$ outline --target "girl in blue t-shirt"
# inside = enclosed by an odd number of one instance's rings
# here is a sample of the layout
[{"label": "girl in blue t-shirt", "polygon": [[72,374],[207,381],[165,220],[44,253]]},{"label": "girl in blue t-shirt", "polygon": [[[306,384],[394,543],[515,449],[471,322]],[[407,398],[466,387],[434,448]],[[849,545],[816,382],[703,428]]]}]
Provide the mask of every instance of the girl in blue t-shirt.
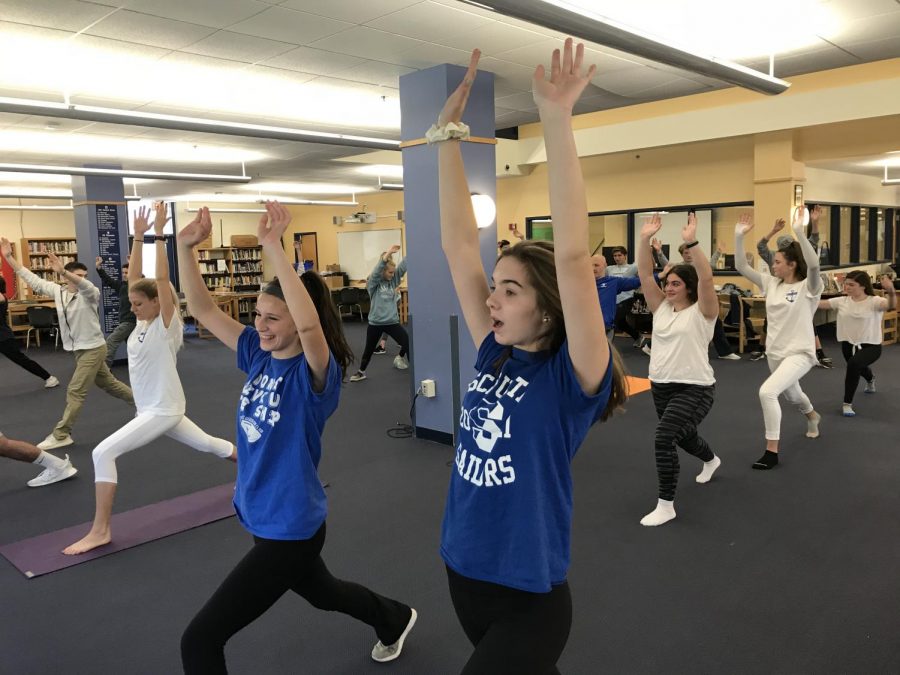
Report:
[{"label": "girl in blue t-shirt", "polygon": [[238,353],[237,366],[248,375],[240,397],[237,418],[238,473],[233,502],[240,522],[253,535],[255,544],[191,622],[181,639],[182,662],[186,673],[226,673],[224,646],[229,638],[265,612],[289,589],[300,595],[317,608],[345,613],[372,626],[379,640],[370,654],[375,661],[391,661],[399,656],[405,639],[417,619],[415,610],[357,584],[333,578],[320,555],[325,540],[326,498],[317,471],[325,422],[337,407],[342,376],[353,358],[329,292],[316,273],[295,274],[280,242],[292,218],[285,207],[270,201],[258,227],[259,242],[276,269],[277,279],[264,287],[258,298],[254,327],[246,327],[219,311],[211,298],[201,277],[193,248],[211,233],[211,221],[207,207],[178,235],[180,273],[191,314],[226,345]]},{"label": "girl in blue t-shirt", "polygon": [[456,452],[442,530],[441,553],[447,567],[451,597],[460,623],[475,648],[463,672],[467,674],[552,673],[568,638],[572,608],[567,582],[572,504],[571,461],[593,422],[611,414],[626,399],[624,376],[616,353],[602,336],[604,326],[589,254],[587,211],[582,177],[571,128],[572,108],[595,70],[582,68],[583,48],[567,40],[562,58],[558,49],[553,54],[553,71],[547,78],[541,65],[534,74],[534,97],[540,111],[547,151],[554,243],[525,241],[500,253],[490,286],[481,263],[478,233],[463,165],[459,139],[467,137],[468,129],[461,121],[480,55],[476,49],[463,82],[449,98],[427,137],[438,144],[442,244],[468,329],[479,350],[473,379],[463,400]]}]

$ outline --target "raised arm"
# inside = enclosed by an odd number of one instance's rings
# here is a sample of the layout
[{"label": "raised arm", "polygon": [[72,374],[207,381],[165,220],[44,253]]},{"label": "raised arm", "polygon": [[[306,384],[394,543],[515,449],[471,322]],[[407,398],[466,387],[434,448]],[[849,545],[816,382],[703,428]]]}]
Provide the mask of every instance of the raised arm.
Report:
[{"label": "raised arm", "polygon": [[18,276],[22,279],[38,294],[53,297],[56,290],[59,288],[58,284],[44,280],[39,277],[13,257],[12,250],[12,246],[8,239],[4,237],[0,239],[0,253],[13,269]]},{"label": "raised arm", "polygon": [[[164,228],[167,221],[165,202],[159,201],[154,204],[155,216],[154,224],[155,238],[155,277],[160,308],[160,312],[165,328],[169,327],[177,309],[176,300],[171,291],[171,286]],[[131,276],[131,265],[129,265],[129,279]]]},{"label": "raised arm", "polygon": [[766,264],[771,268],[772,262],[772,253],[768,246],[768,242],[780,232],[785,226],[786,222],[783,218],[779,218],[775,222],[771,231],[757,242],[757,252]]},{"label": "raised arm", "polygon": [[885,294],[886,306],[884,307],[885,311],[892,311],[897,308],[896,293],[892,279],[887,275],[883,275],[881,278],[881,286]]},{"label": "raised arm", "polygon": [[638,274],[646,303],[651,312],[654,314],[665,297],[659,286],[653,271],[653,267],[651,247],[651,239],[662,226],[662,221],[658,214],[653,214],[650,218],[646,219],[641,229],[637,249],[637,260]]},{"label": "raised arm", "polygon": [[820,273],[820,265],[818,253],[812,245],[806,235],[806,219],[808,213],[804,205],[795,210],[792,226],[795,236],[800,246],[807,268],[807,285],[809,292],[815,295],[821,294],[824,289],[824,285]]},{"label": "raised arm", "polygon": [[143,267],[143,261],[142,257],[145,235],[151,228],[148,219],[150,213],[149,208],[142,205],[134,215],[134,234],[130,259],[127,283],[132,284],[140,280]]},{"label": "raised arm", "polygon": [[669,264],[669,260],[663,251],[662,242],[658,239],[654,237],[651,241],[652,251],[659,267],[664,268]]},{"label": "raised arm", "polygon": [[[465,320],[475,345],[479,346],[491,330],[492,326],[487,300],[490,292],[480,257],[478,233],[467,180],[464,169],[459,140],[450,139],[439,142],[438,153],[439,175],[439,197],[441,224],[441,243]],[[448,124],[461,122],[471,87],[476,75],[480,53],[476,48],[473,52],[464,80],[447,100],[439,116],[438,124],[441,128]]]},{"label": "raised arm", "polygon": [[582,68],[584,45],[579,43],[575,50],[571,38],[565,41],[563,53],[554,49],[549,77],[545,77],[543,64],[537,67],[533,79],[533,94],[541,119],[547,156],[550,210],[553,224],[555,266],[570,356],[576,377],[583,390],[590,395],[596,393],[609,365],[610,353],[608,341],[603,339],[604,323],[590,260],[588,214],[582,172],[572,130],[572,109],[596,71],[596,67]]},{"label": "raised arm", "polygon": [[810,243],[817,252],[819,250],[820,234],[818,223],[822,210],[820,206],[816,204],[809,210],[810,218],[810,224],[808,238]]},{"label": "raised arm", "polygon": [[[193,221],[180,231],[177,237],[179,276],[182,289],[185,293],[190,314],[229,348],[236,351],[239,338],[245,327],[220,310],[213,301],[201,275],[194,248],[209,236],[212,226],[208,208],[202,207]],[[129,271],[137,266],[132,258]]]},{"label": "raised arm", "polygon": [[112,288],[118,292],[127,281],[125,280],[120,281],[115,279],[104,270],[102,266],[103,258],[98,256],[95,260],[95,268],[103,283]]},{"label": "raised arm", "polygon": [[741,215],[738,222],[735,226],[735,270],[762,290],[763,283],[762,276],[750,266],[746,259],[744,247],[744,236],[750,232],[753,228],[753,224],[749,214],[746,213]]},{"label": "raised arm", "polygon": [[718,297],[715,290],[712,269],[708,259],[697,239],[696,232],[696,216],[694,212],[689,212],[688,220],[682,231],[684,245],[692,251],[690,258],[698,277],[698,306],[701,313],[707,320],[713,320],[718,317],[719,311]]},{"label": "raised arm", "polygon": [[281,283],[281,288],[290,314],[295,324],[313,381],[314,391],[322,391],[325,385],[330,361],[330,352],[316,307],[303,283],[295,273],[282,245],[282,238],[291,220],[291,216],[287,208],[276,202],[267,202],[265,206],[267,213],[260,218],[257,234],[259,242],[273,264],[275,273]]}]

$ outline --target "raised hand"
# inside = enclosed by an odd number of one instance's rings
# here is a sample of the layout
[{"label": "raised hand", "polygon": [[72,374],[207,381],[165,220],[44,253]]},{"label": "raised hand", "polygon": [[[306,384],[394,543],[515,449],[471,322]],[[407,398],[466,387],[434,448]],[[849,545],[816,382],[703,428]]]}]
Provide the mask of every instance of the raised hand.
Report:
[{"label": "raised hand", "polygon": [[696,239],[696,231],[697,227],[696,216],[694,212],[689,212],[687,222],[682,231],[682,238],[685,243],[693,243]]},{"label": "raised hand", "polygon": [[650,243],[654,250],[658,253],[662,250],[662,242],[658,239],[654,237],[651,241]]},{"label": "raised hand", "polygon": [[205,240],[210,236],[212,225],[208,207],[202,207],[198,212],[194,219],[178,233],[177,240],[179,243],[192,248]]},{"label": "raised hand", "polygon": [[740,235],[745,235],[753,229],[753,223],[749,213],[743,213],[739,218],[738,222],[735,226],[735,234]]},{"label": "raised hand", "polygon": [[785,228],[786,222],[784,218],[778,218],[775,222],[772,229],[772,235],[776,234]]},{"label": "raised hand", "polygon": [[98,270],[101,268],[103,259],[101,258],[103,257],[97,256],[95,260],[95,266]]},{"label": "raised hand", "polygon": [[544,65],[538,65],[533,76],[533,96],[542,116],[549,113],[556,113],[570,114],[575,103],[596,72],[596,66],[592,64],[584,74],[582,66],[585,45],[579,43],[573,54],[573,40],[569,37],[565,42],[562,56],[559,49],[553,51],[550,76],[547,80]]},{"label": "raised hand", "polygon": [[800,206],[795,209],[792,221],[792,228],[798,236],[802,234],[805,235],[804,229],[809,220],[809,213],[805,207],[806,206]]},{"label": "raised hand", "polygon": [[895,289],[893,281],[889,275],[886,274],[881,276],[881,288],[886,292],[890,294],[895,293]]},{"label": "raised hand", "polygon": [[671,271],[674,267],[674,263],[670,262],[662,269],[658,276],[660,280],[664,279]]},{"label": "raised hand", "polygon": [[146,232],[150,230],[150,226],[148,221],[149,211],[149,207],[141,206],[135,214],[134,219],[134,237],[140,239],[144,238]]},{"label": "raised hand", "polygon": [[258,224],[257,234],[259,242],[262,246],[270,246],[273,244],[279,244],[286,230],[292,219],[290,212],[277,201],[266,201],[265,206],[267,213],[262,216]]},{"label": "raised hand", "polygon": [[452,122],[460,122],[475,78],[477,73],[477,66],[481,54],[480,50],[475,49],[472,53],[468,69],[462,81],[455,91],[448,97],[438,117],[438,125],[442,126]]},{"label": "raised hand", "polygon": [[823,210],[820,205],[816,204],[810,211],[810,223],[816,224]]},{"label": "raised hand", "polygon": [[0,254],[4,258],[10,258],[12,255],[12,246],[9,240],[4,237],[0,237]]},{"label": "raised hand", "polygon": [[399,245],[394,245],[390,247],[390,248],[387,252],[388,256],[392,256],[393,255],[401,250],[401,246]]},{"label": "raised hand", "polygon": [[155,216],[154,223],[154,230],[156,235],[160,237],[164,236],[164,228],[169,219],[166,215],[166,204],[162,201],[157,201],[154,205]]},{"label": "raised hand", "polygon": [[653,215],[645,219],[640,234],[641,238],[648,239],[658,232],[662,226],[662,222],[660,216],[654,213]]},{"label": "raised hand", "polygon": [[48,257],[49,263],[52,270],[58,274],[62,275],[65,271],[64,269],[64,265],[60,259],[53,253],[48,251],[45,251]]}]

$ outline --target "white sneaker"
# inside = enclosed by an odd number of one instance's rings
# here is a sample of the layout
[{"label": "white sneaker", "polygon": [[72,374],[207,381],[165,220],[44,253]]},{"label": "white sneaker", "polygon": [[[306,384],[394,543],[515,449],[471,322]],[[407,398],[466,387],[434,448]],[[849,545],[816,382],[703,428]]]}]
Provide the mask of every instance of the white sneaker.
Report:
[{"label": "white sneaker", "polygon": [[411,608],[411,617],[404,631],[395,643],[386,646],[380,641],[375,645],[371,653],[372,659],[378,662],[386,662],[391,661],[399,657],[404,643],[407,636],[415,624],[417,619],[417,613],[415,609]]},{"label": "white sneaker", "polygon": [[875,378],[873,377],[872,381],[867,381],[864,389],[864,393],[870,394],[872,393],[876,393]]},{"label": "white sneaker", "polygon": [[53,468],[46,468],[35,478],[27,482],[28,487],[39,487],[62,481],[72,477],[77,474],[77,470],[71,463],[67,454],[65,460],[65,465],[61,468],[57,469]]},{"label": "white sneaker", "polygon": [[397,355],[393,361],[393,366],[397,369],[401,370],[405,370],[409,368],[408,360],[404,357]]},{"label": "white sneaker", "polygon": [[66,435],[63,439],[56,439],[52,433],[46,438],[36,445],[40,450],[50,450],[55,449],[73,444],[74,442],[70,435]]},{"label": "white sneaker", "polygon": [[367,379],[366,373],[363,371],[358,371],[349,377],[350,382],[355,382]]},{"label": "white sneaker", "polygon": [[45,388],[53,388],[59,386],[60,382],[56,377],[51,375],[50,377],[45,380]]},{"label": "white sneaker", "polygon": [[741,360],[741,357],[736,353],[731,353],[726,355],[717,357],[720,359],[727,360]]}]

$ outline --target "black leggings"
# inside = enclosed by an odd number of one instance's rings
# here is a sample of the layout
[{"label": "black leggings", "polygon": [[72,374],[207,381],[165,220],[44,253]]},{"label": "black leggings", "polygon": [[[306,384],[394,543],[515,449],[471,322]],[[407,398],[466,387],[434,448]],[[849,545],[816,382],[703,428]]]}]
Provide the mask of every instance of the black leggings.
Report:
[{"label": "black leggings", "polygon": [[718,357],[726,356],[733,353],[734,351],[726,336],[722,322],[719,318],[716,318],[712,342]]},{"label": "black leggings", "polygon": [[631,313],[631,310],[636,300],[633,296],[617,304],[614,325],[616,330],[626,332],[633,340],[637,340],[640,335],[634,326],[628,322],[628,318]]},{"label": "black leggings", "polygon": [[365,371],[368,365],[376,347],[381,337],[382,333],[386,334],[399,344],[401,348],[399,354],[401,357],[407,355],[409,348],[409,338],[407,332],[400,324],[378,325],[367,325],[366,342],[359,370]]},{"label": "black leggings", "polygon": [[572,604],[568,583],[555,586],[547,593],[532,593],[464,577],[447,567],[450,595],[460,624],[475,649],[460,675],[560,675],[556,664],[564,649],[569,635],[572,618]]},{"label": "black leggings", "polygon": [[853,344],[842,340],[841,345],[842,353],[847,363],[845,379],[845,386],[844,403],[851,404],[859,384],[860,376],[870,382],[875,376],[869,366],[880,358],[882,350],[882,345],[866,344],[862,345],[854,351]]},{"label": "black leggings", "polygon": [[678,383],[660,383],[652,382],[651,389],[654,403],[659,420],[655,436],[655,453],[659,487],[659,499],[673,501],[679,473],[679,463],[676,445],[705,462],[710,461],[714,458],[714,453],[704,439],[697,434],[697,427],[711,409],[714,399],[714,386],[706,386]]},{"label": "black leggings", "polygon": [[34,375],[44,380],[52,376],[41,366],[26,355],[21,349],[15,338],[12,338],[0,341],[0,352],[10,360]]},{"label": "black leggings", "polygon": [[360,585],[334,578],[327,569],[320,555],[325,539],[325,523],[309,540],[276,541],[254,537],[255,544],[223,582],[185,630],[180,643],[184,673],[205,675],[227,673],[223,648],[229,638],[260,616],[288,590],[292,590],[317,608],[347,614],[373,627],[382,644],[389,645],[397,641],[409,622],[411,611],[408,606],[379,595]]}]

